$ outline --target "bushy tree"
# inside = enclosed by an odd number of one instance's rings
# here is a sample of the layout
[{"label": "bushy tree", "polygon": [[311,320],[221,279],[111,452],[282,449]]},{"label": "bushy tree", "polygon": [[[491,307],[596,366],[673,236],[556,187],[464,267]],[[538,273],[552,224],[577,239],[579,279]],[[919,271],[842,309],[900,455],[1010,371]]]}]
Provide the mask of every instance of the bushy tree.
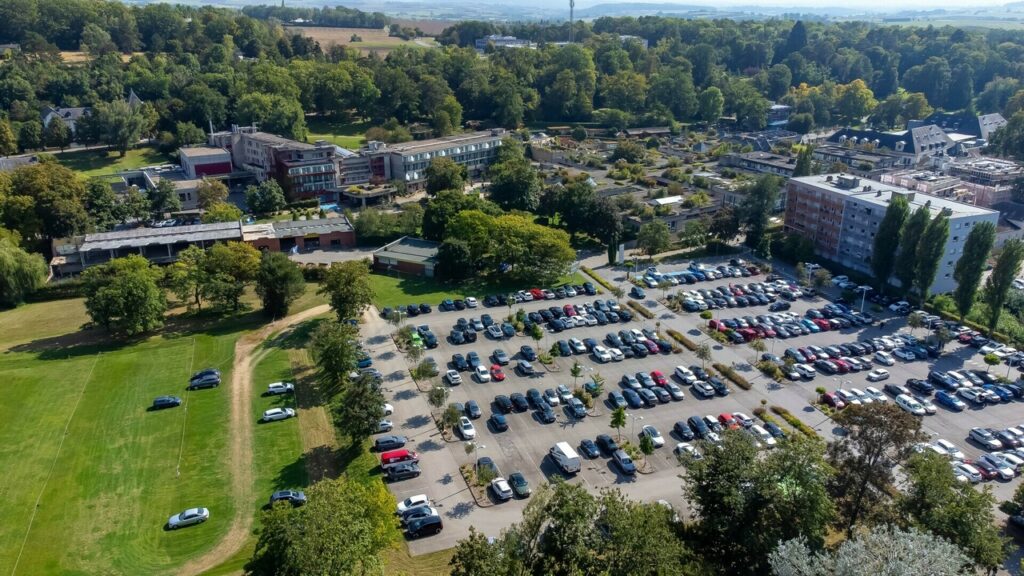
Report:
[{"label": "bushy tree", "polygon": [[348,261],[332,264],[328,269],[317,293],[328,297],[332,308],[340,321],[359,318],[372,301],[374,294],[369,275],[369,267],[365,261]]},{"label": "bushy tree", "polygon": [[667,224],[660,220],[655,220],[641,226],[637,235],[637,248],[650,257],[667,250],[671,245],[671,240],[672,236]]},{"label": "bushy tree", "polygon": [[758,247],[766,233],[769,221],[769,216],[776,208],[782,183],[779,177],[771,175],[762,175],[756,181],[745,188],[743,202],[741,206],[741,218],[746,227],[746,244],[751,247]]},{"label": "bushy tree", "polygon": [[426,179],[425,187],[428,194],[435,195],[444,190],[453,190],[461,193],[466,185],[467,172],[465,166],[457,163],[449,157],[433,158],[425,171]]},{"label": "bushy tree", "polygon": [[537,173],[526,158],[521,143],[511,138],[506,138],[499,149],[496,161],[489,169],[491,200],[506,210],[536,211],[540,197],[540,180]]},{"label": "bushy tree", "polygon": [[41,255],[28,253],[19,247],[10,233],[3,230],[4,235],[0,235],[0,307],[13,307],[23,302],[25,297],[43,285],[47,276],[47,266]]},{"label": "bushy tree", "polygon": [[47,125],[43,133],[43,141],[47,147],[54,147],[58,148],[62,151],[71,144],[72,139],[72,135],[68,126],[61,117],[55,116],[51,120]]},{"label": "bushy tree", "polygon": [[148,190],[150,206],[150,211],[155,218],[159,218],[163,215],[169,213],[177,212],[181,210],[181,201],[172,181],[167,178],[160,178],[155,187]]},{"label": "bushy tree", "polygon": [[240,209],[233,204],[226,202],[215,202],[206,208],[201,217],[202,223],[227,222],[238,222],[242,217],[242,213]]},{"label": "bushy tree", "polygon": [[260,265],[260,254],[257,249],[243,242],[230,241],[225,243],[216,243],[206,251],[202,263],[205,270],[203,292],[204,296],[216,305],[238,311],[246,287],[254,281]]},{"label": "bushy tree", "polygon": [[331,409],[335,425],[338,430],[347,436],[352,445],[359,445],[372,434],[377,431],[379,422],[384,416],[384,409],[385,399],[380,388],[371,375],[363,374],[345,384],[332,404]]},{"label": "bushy tree", "polygon": [[126,257],[113,259],[103,264],[88,268],[82,273],[83,288],[86,298],[86,309],[93,322],[102,326],[109,331],[131,336],[155,330],[163,325],[163,318],[167,308],[166,296],[157,283],[163,278],[163,272],[140,255],[131,255]]},{"label": "bushy tree", "polygon": [[119,152],[120,156],[124,157],[128,149],[133,147],[145,135],[153,130],[156,119],[155,113],[149,105],[132,106],[124,100],[116,100],[109,102],[100,102],[93,106],[88,122],[98,133],[100,141],[110,146]]},{"label": "bushy tree", "polygon": [[284,209],[287,204],[284,193],[277,181],[272,179],[268,179],[256,185],[250,185],[245,189],[246,204],[249,210],[257,214],[269,214],[277,212]]},{"label": "bushy tree", "polygon": [[266,251],[262,253],[259,269],[256,276],[256,292],[262,303],[263,312],[272,319],[287,316],[291,303],[304,293],[305,283],[302,272],[297,264],[293,262],[283,253]]},{"label": "bushy tree", "polygon": [[224,183],[218,180],[214,180],[204,179],[196,188],[197,205],[201,209],[207,210],[213,205],[226,202],[229,194],[228,190]]},{"label": "bushy tree", "polygon": [[359,335],[357,327],[347,323],[331,321],[321,321],[310,338],[310,351],[316,366],[317,381],[326,395],[331,396],[339,392],[348,380],[349,374],[356,369],[358,361],[358,341]]},{"label": "bushy tree", "polygon": [[1020,272],[1022,263],[1024,263],[1024,241],[1013,239],[1006,242],[997,256],[993,269],[986,282],[983,297],[989,308],[988,328],[991,335],[995,332],[1001,314],[1013,281]]},{"label": "bushy tree", "polygon": [[930,212],[928,207],[922,205],[905,220],[900,231],[899,240],[899,249],[897,253],[893,272],[904,290],[909,291],[913,286],[917,268],[917,250],[922,236],[930,220]]}]

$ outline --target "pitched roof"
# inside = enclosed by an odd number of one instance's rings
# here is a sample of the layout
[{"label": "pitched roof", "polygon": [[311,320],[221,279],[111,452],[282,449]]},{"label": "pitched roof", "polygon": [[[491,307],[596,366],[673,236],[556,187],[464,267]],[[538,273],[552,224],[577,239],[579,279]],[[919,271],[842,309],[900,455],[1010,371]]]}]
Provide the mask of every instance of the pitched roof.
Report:
[{"label": "pitched roof", "polygon": [[67,108],[47,107],[42,110],[41,117],[43,120],[51,113],[61,118],[66,121],[76,121],[83,116],[90,113],[91,108],[87,107],[73,107]]},{"label": "pitched roof", "polygon": [[930,150],[946,150],[955,144],[947,134],[934,124],[930,124],[896,132],[889,132],[844,128],[834,133],[828,138],[828,142],[840,144],[848,141],[873,143],[876,148],[885,148],[892,151],[897,151],[902,147],[904,153],[913,153],[918,154]]},{"label": "pitched roof", "polygon": [[921,122],[922,125],[935,124],[944,131],[970,135],[979,138],[988,138],[990,134],[1007,123],[1004,117],[998,113],[975,115],[964,111],[958,112],[946,112],[936,111]]},{"label": "pitched roof", "polygon": [[132,88],[127,99],[128,105],[133,109],[140,106],[144,103],[137,95]]}]

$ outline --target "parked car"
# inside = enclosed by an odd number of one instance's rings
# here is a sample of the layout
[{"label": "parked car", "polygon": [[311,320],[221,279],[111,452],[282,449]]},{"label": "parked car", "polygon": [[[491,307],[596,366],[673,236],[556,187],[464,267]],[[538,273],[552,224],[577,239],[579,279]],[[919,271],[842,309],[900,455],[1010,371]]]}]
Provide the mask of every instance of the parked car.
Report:
[{"label": "parked car", "polygon": [[283,420],[294,417],[296,414],[294,409],[290,408],[273,408],[263,412],[261,420],[264,422]]},{"label": "parked car", "polygon": [[175,396],[162,396],[155,398],[150,409],[157,410],[179,406],[182,404],[182,398]]},{"label": "parked car", "polygon": [[294,384],[287,382],[276,382],[268,385],[266,395],[281,395],[294,393]]},{"label": "parked car", "polygon": [[275,491],[270,497],[269,502],[271,506],[276,502],[281,501],[289,502],[294,508],[305,504],[307,500],[306,496],[303,491],[289,490]]},{"label": "parked car", "polygon": [[198,507],[187,509],[180,513],[174,515],[169,518],[167,524],[168,529],[173,530],[192,525],[200,524],[208,520],[210,516],[210,511],[206,508]]}]

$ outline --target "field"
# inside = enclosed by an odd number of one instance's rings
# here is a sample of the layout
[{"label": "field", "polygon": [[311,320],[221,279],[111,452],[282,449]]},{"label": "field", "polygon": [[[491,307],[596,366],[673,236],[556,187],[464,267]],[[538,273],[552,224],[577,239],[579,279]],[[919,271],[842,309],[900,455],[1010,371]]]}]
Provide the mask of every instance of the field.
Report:
[{"label": "field", "polygon": [[171,158],[151,147],[142,146],[128,151],[123,159],[116,151],[96,150],[85,150],[62,153],[55,155],[59,163],[79,173],[85,178],[108,175],[125,170],[136,169],[141,167],[171,163]]},{"label": "field", "polygon": [[[60,55],[63,61],[69,64],[78,64],[87,62],[91,60],[92,56],[85,52],[79,51],[61,51]],[[134,54],[121,54],[120,58],[122,62],[129,62],[132,57],[136,54],[145,54],[141,52],[138,52]]]},{"label": "field", "polygon": [[365,142],[364,134],[372,125],[368,122],[346,123],[332,121],[328,118],[313,116],[307,118],[308,133],[307,141],[325,140],[339,146],[352,150],[358,150]]},{"label": "field", "polygon": [[[434,279],[410,276],[402,277],[387,276],[379,274],[371,274],[371,283],[375,291],[374,303],[379,309],[404,305],[424,303],[436,306],[444,299],[453,299],[473,296],[480,298],[488,294],[504,294],[531,287],[503,281],[489,281],[475,278],[450,286]],[[587,281],[581,274],[561,278],[553,285],[560,285],[566,283],[581,284]]]},{"label": "field", "polygon": [[[381,29],[318,27],[296,26],[285,26],[286,30],[292,33],[299,33],[314,39],[325,49],[331,45],[348,45],[359,50],[363,54],[374,52],[384,55],[391,50],[401,46],[411,47],[430,48],[438,46],[432,38],[419,38],[407,41],[396,37],[390,37],[387,32]],[[359,36],[363,41],[353,43],[351,40],[353,35]]]}]

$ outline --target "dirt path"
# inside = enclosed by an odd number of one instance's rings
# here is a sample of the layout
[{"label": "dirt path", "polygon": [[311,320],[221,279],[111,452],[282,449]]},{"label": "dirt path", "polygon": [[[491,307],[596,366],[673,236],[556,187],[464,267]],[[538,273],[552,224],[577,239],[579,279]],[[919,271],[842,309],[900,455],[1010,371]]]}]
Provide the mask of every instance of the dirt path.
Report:
[{"label": "dirt path", "polygon": [[250,405],[252,389],[252,368],[259,355],[253,352],[271,335],[288,329],[306,320],[330,311],[329,305],[321,305],[271,323],[257,331],[246,334],[239,338],[236,345],[232,372],[229,435],[231,442],[229,464],[232,496],[235,503],[235,513],[229,530],[222,540],[211,550],[202,556],[191,560],[180,569],[178,574],[189,576],[198,575],[219,565],[234,555],[245,543],[251,533],[253,521],[253,416],[250,412]]}]

